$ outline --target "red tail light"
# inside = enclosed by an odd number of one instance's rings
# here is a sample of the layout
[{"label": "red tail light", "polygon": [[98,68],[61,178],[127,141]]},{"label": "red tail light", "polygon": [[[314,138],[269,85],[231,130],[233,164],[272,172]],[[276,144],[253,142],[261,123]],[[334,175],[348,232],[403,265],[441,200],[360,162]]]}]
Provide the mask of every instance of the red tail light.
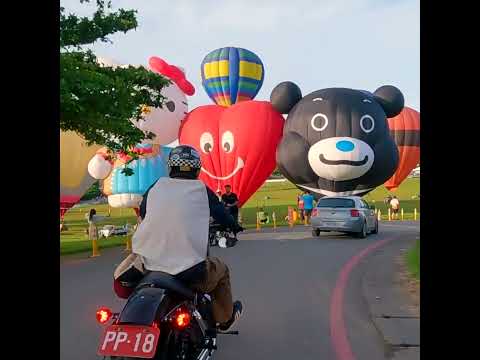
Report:
[{"label": "red tail light", "polygon": [[186,309],[181,307],[177,309],[176,310],[171,319],[172,319],[173,325],[177,328],[181,330],[185,329],[190,323],[191,319],[191,315],[190,312]]},{"label": "red tail light", "polygon": [[103,324],[109,321],[111,318],[113,314],[111,310],[105,307],[103,307],[96,311],[96,318],[99,323]]},{"label": "red tail light", "polygon": [[318,209],[316,208],[315,207],[312,211],[312,216],[318,216]]},{"label": "red tail light", "polygon": [[351,212],[351,217],[359,217],[360,215],[359,211],[355,209],[352,209]]}]

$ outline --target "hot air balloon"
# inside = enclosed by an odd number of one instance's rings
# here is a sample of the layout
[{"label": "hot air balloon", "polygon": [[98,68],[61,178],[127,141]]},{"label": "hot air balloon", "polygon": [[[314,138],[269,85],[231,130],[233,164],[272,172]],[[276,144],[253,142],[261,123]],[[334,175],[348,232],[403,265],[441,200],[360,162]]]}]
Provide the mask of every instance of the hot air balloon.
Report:
[{"label": "hot air balloon", "polygon": [[195,91],[194,87],[186,78],[184,71],[179,67],[172,65],[157,57],[150,57],[149,63],[151,70],[171,80],[171,84],[162,89],[162,94],[166,99],[163,108],[152,108],[146,107],[144,119],[134,123],[138,128],[145,132],[154,133],[153,139],[147,139],[134,147],[133,151],[139,153],[139,159],[128,164],[129,168],[133,170],[133,175],[128,176],[122,172],[125,165],[130,159],[122,154],[116,154],[117,158],[114,163],[109,160],[106,148],[100,149],[92,159],[88,165],[90,175],[97,179],[103,180],[103,193],[108,196],[109,206],[117,208],[138,208],[145,192],[159,177],[168,175],[167,159],[171,148],[166,146],[178,138],[178,131],[181,123],[188,111],[188,104],[186,95],[192,96]]},{"label": "hot air balloon", "polygon": [[258,56],[252,52],[243,48],[229,47],[225,47],[210,52],[203,60],[201,66],[202,84],[207,94],[217,105],[228,106],[242,101],[251,100],[257,95],[263,83],[264,77],[264,67],[262,62]]},{"label": "hot air balloon", "polygon": [[239,205],[242,206],[250,197],[265,181],[275,168],[275,152],[282,135],[284,120],[280,113],[274,110],[270,102],[260,101],[244,101],[228,107],[213,105],[200,106],[189,113],[183,123],[179,133],[179,144],[191,145],[201,153],[202,167],[199,178],[213,191],[219,190],[224,191],[227,184],[232,185],[232,191],[239,196]]},{"label": "hot air balloon", "polygon": [[281,173],[300,188],[312,192],[316,197],[350,195],[362,196],[388,180],[396,171],[399,160],[398,150],[389,132],[386,118],[396,116],[403,109],[404,99],[400,90],[392,86],[382,86],[373,93],[365,91],[345,88],[333,88],[321,89],[303,96],[299,87],[291,82],[284,82],[275,87],[271,95],[271,103],[280,113],[289,113],[285,123],[283,138],[277,149],[277,164]]},{"label": "hot air balloon", "polygon": [[60,218],[63,219],[65,212],[78,202],[85,193],[93,184],[97,180],[90,176],[87,170],[87,166],[90,159],[100,147],[96,145],[91,146],[87,146],[85,140],[74,132],[69,131],[67,132],[60,132]]},{"label": "hot air balloon", "polygon": [[392,136],[398,148],[400,159],[398,167],[394,174],[384,185],[389,191],[395,191],[403,181],[420,162],[420,113],[415,110],[408,107],[405,107],[401,113],[393,118],[389,118],[388,121],[391,136]]},{"label": "hot air balloon", "polygon": [[167,160],[171,148],[164,146],[149,144],[139,144],[133,150],[139,154],[139,159],[129,163],[128,167],[133,170],[133,174],[128,176],[122,172],[126,163],[131,159],[127,156],[119,154],[116,160],[112,163],[104,159],[108,156],[106,148],[102,148],[97,151],[96,156],[89,162],[89,172],[97,178],[103,178],[103,183],[102,190],[103,194],[107,196],[109,205],[114,208],[138,208],[145,192],[159,177],[168,176]]}]

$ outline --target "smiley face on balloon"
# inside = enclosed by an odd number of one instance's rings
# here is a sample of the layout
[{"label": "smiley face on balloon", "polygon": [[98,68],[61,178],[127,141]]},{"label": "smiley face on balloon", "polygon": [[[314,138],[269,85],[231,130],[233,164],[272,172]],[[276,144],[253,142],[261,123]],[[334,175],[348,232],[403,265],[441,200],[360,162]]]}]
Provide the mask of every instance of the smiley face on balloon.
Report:
[{"label": "smiley face on balloon", "polygon": [[202,168],[199,178],[214,191],[223,190],[227,184],[232,186],[232,191],[238,195],[241,207],[248,199],[264,182],[276,167],[275,156],[276,148],[282,137],[284,122],[283,116],[273,108],[270,102],[252,100],[240,102],[229,107],[214,105],[200,106],[189,113],[183,122],[179,134],[179,143],[189,145],[199,150],[202,161]]}]

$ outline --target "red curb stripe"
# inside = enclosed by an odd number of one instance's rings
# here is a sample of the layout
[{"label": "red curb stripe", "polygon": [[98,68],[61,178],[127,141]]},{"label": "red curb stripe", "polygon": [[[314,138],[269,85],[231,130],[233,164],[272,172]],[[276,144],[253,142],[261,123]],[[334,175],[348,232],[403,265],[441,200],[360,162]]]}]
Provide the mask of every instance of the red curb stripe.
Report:
[{"label": "red curb stripe", "polygon": [[330,306],[330,334],[333,348],[336,354],[336,360],[354,360],[356,359],[352,351],[348,338],[343,316],[343,310],[344,294],[351,270],[358,264],[361,259],[377,248],[393,240],[394,239],[386,239],[371,245],[352,257],[342,268],[338,277],[336,283],[331,299]]}]

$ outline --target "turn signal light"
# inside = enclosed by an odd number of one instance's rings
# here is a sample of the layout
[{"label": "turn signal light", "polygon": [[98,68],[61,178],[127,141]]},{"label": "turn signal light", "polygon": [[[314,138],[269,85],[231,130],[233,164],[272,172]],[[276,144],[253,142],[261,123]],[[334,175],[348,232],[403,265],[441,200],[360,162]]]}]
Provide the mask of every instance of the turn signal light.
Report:
[{"label": "turn signal light", "polygon": [[105,307],[98,309],[96,313],[96,318],[99,323],[103,324],[109,321],[111,318],[113,314],[111,310]]},{"label": "turn signal light", "polygon": [[359,211],[355,209],[352,209],[351,212],[351,217],[359,217],[360,215]]}]

